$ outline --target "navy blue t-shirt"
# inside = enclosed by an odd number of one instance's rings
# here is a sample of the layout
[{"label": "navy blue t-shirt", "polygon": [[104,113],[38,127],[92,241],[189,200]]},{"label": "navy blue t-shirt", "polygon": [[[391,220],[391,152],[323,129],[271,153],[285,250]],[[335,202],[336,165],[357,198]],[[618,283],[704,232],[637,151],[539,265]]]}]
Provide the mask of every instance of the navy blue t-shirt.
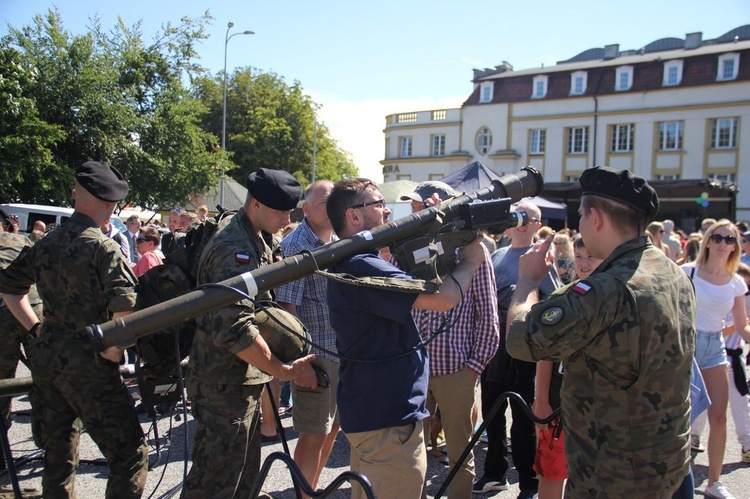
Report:
[{"label": "navy blue t-shirt", "polygon": [[[409,355],[388,362],[364,363],[341,360],[339,369],[338,402],[340,425],[344,432],[363,432],[404,425],[418,421],[430,416],[425,407],[428,379],[427,355],[422,347]],[[332,328],[336,331],[338,352],[343,356],[354,359],[372,360],[390,358],[408,351],[420,343],[420,337],[410,312],[417,295],[394,291],[352,285],[330,280],[328,284],[328,298]],[[411,276],[382,259],[375,253],[358,254],[333,268],[331,272],[349,274],[356,277],[379,276],[411,279]]]}]

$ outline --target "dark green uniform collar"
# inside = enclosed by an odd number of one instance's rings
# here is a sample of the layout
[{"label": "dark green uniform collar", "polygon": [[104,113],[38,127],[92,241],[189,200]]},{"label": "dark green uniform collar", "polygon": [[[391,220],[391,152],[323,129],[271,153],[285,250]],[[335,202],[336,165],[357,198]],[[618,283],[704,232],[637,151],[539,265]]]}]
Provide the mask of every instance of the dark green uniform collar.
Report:
[{"label": "dark green uniform collar", "polygon": [[266,242],[259,235],[259,231],[254,227],[243,206],[237,213],[238,220],[240,227],[248,233],[249,239],[254,245],[258,255],[263,255],[267,246]]},{"label": "dark green uniform collar", "polygon": [[625,242],[619,246],[599,265],[595,271],[597,273],[604,271],[611,267],[612,263],[620,258],[624,255],[636,251],[641,251],[652,244],[647,236],[640,236]]},{"label": "dark green uniform collar", "polygon": [[94,228],[99,228],[95,221],[89,216],[80,212],[75,211],[71,216],[69,220],[82,225]]}]

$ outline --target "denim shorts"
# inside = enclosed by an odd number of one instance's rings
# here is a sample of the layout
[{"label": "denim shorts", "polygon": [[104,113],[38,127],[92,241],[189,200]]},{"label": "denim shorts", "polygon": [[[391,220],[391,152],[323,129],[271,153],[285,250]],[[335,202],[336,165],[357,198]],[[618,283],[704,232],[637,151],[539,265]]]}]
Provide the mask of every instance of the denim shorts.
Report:
[{"label": "denim shorts", "polygon": [[696,335],[695,358],[699,366],[702,370],[728,364],[723,336],[721,331],[717,332],[707,332],[698,330]]}]

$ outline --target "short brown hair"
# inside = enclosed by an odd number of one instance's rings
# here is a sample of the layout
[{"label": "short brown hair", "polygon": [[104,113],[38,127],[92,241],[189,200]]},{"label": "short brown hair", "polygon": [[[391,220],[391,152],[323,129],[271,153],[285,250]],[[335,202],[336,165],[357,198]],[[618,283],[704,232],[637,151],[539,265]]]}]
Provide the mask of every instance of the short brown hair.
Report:
[{"label": "short brown hair", "polygon": [[612,199],[592,194],[587,194],[582,196],[581,201],[581,208],[588,217],[592,208],[595,208],[604,213],[609,217],[610,221],[615,222],[626,230],[635,230],[639,232],[645,228],[647,223],[647,215],[626,204]]},{"label": "short brown hair", "polygon": [[346,226],[346,211],[354,205],[362,202],[365,192],[377,190],[377,184],[371,180],[366,178],[346,178],[335,183],[333,189],[326,202],[326,210],[333,229],[338,236],[343,232]]}]

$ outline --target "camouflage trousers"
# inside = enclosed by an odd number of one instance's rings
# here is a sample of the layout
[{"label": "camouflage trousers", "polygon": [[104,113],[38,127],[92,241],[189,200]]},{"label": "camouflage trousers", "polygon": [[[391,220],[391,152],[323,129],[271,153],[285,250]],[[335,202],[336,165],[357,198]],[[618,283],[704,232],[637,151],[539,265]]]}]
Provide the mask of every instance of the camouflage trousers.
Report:
[{"label": "camouflage trousers", "polygon": [[107,499],[140,497],[145,486],[147,475],[148,451],[143,432],[131,398],[119,373],[118,364],[105,360],[81,337],[72,337],[71,333],[53,332],[43,328],[41,337],[35,341],[35,353],[31,363],[34,382],[30,397],[32,405],[32,428],[37,445],[45,451],[42,485],[45,498],[62,498],[75,497],[74,485],[78,462],[78,447],[82,422],[110,466],[106,494]]},{"label": "camouflage trousers", "polygon": [[[23,345],[23,350],[27,358],[31,358],[33,352],[33,348],[26,330],[15,318],[10,311],[4,304],[0,304],[0,379],[9,379],[14,378],[19,361],[21,357],[21,345]],[[11,398],[4,397],[0,399],[0,413],[5,420],[7,428],[11,423],[10,417]],[[41,317],[42,309],[41,304],[32,307],[37,316]]]},{"label": "camouflage trousers", "polygon": [[204,383],[189,378],[187,383],[196,425],[192,456],[192,466],[183,488],[183,499],[228,498],[234,497],[243,498],[249,497],[258,480],[260,465],[260,436],[258,403],[264,385],[231,385]]}]

